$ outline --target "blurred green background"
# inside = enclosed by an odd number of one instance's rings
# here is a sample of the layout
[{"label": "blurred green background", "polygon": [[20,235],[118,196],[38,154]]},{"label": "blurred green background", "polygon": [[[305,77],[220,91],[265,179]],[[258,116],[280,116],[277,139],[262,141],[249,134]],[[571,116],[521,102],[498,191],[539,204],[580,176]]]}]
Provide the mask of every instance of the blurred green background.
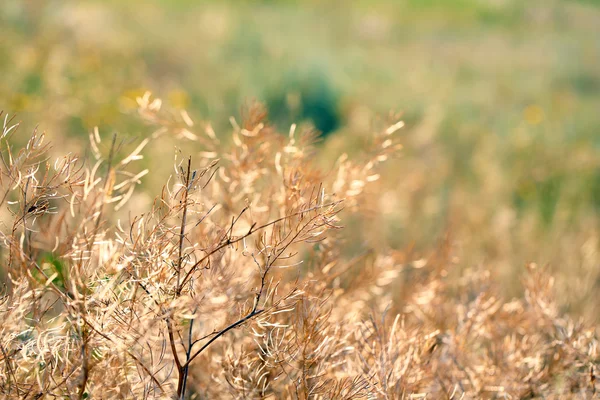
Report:
[{"label": "blurred green background", "polygon": [[227,135],[230,115],[239,115],[242,104],[253,98],[267,103],[272,120],[284,129],[293,121],[306,121],[327,134],[321,149],[322,159],[343,151],[359,156],[363,138],[400,110],[408,126],[398,133],[404,149],[400,158],[391,162],[363,208],[370,218],[347,221],[349,237],[361,247],[391,246],[425,251],[450,233],[459,268],[487,268],[502,282],[506,296],[517,294],[516,283],[526,261],[551,264],[564,307],[597,322],[595,307],[600,302],[600,132],[600,1],[517,0],[211,1],[173,0],[3,0],[0,9],[0,109],[19,116],[25,133],[38,123],[62,149],[83,147],[89,131],[97,124],[105,136],[114,131],[137,137],[148,133],[135,116],[135,98],[148,89],[175,108],[186,108],[195,119],[210,120],[218,133]]}]

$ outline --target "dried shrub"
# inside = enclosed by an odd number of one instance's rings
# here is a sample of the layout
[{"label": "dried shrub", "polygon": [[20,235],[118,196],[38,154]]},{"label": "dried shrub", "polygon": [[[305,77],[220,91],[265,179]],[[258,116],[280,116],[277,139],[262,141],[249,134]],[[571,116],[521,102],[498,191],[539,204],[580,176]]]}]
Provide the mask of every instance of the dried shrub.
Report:
[{"label": "dried shrub", "polygon": [[[395,121],[390,127],[374,135],[364,160],[353,161],[342,155],[330,171],[320,171],[312,160],[315,133],[291,131],[283,136],[267,123],[265,110],[258,105],[248,106],[241,126],[234,119],[231,141],[222,144],[208,123],[199,129],[187,113],[165,113],[160,101],[147,94],[138,99],[140,116],[154,131],[124,157],[126,145],[115,136],[105,148],[96,129],[90,136],[92,163],[70,155],[50,163],[42,136],[35,131],[23,149],[15,150],[12,137],[18,128],[4,117],[1,153],[2,259],[6,283],[0,306],[3,323],[0,328],[1,358],[0,389],[6,398],[291,398],[296,399],[413,398],[505,398],[593,396],[598,355],[596,332],[561,314],[553,299],[551,278],[533,264],[528,268],[524,299],[503,299],[484,272],[451,279],[447,271],[453,263],[449,239],[425,258],[413,261],[408,251],[367,252],[349,259],[344,247],[343,215],[361,212],[361,199],[368,184],[379,179],[378,166],[399,149],[393,133],[403,125]],[[145,145],[169,134],[184,143],[199,142],[203,151],[190,155],[178,150],[174,174],[147,210],[130,203],[146,170],[135,169]],[[411,276],[410,283],[401,285],[401,276]]]}]

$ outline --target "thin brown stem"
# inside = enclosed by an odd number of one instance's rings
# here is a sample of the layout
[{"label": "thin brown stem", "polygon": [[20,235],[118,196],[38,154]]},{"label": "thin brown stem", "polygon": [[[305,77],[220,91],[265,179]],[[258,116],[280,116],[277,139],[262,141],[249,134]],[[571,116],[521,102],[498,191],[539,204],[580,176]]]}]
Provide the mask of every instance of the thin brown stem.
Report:
[{"label": "thin brown stem", "polygon": [[[186,387],[187,385],[187,380],[189,372],[189,365],[188,361],[190,360],[193,344],[192,340],[193,332],[193,327],[195,319],[191,318],[190,323],[188,334],[188,347],[186,350],[186,362],[183,368],[183,373],[180,377],[178,384],[178,388],[177,392],[181,400],[185,398]],[[194,313],[197,311],[195,309]]]},{"label": "thin brown stem", "polygon": [[88,352],[87,333],[83,326],[80,330],[80,332],[82,343],[81,347],[82,363],[82,367],[81,382],[78,395],[78,399],[80,400],[84,399],[86,386],[89,378],[90,367],[89,364]]},{"label": "thin brown stem", "polygon": [[212,338],[189,358],[183,366],[186,367],[198,356],[207,348],[219,338],[224,335],[231,330],[243,324],[252,318],[264,312],[264,310],[253,309],[251,312],[242,318],[228,326],[222,330],[215,334],[216,335]]},{"label": "thin brown stem", "polygon": [[188,199],[190,187],[193,182],[190,182],[191,168],[191,157],[188,158],[186,176],[184,182],[184,186],[182,214],[182,219],[180,228],[179,239],[179,246],[178,248],[179,252],[176,273],[176,295],[178,296],[181,294],[182,286],[180,283],[181,273],[183,261],[183,253],[185,237],[186,222],[188,209]]}]

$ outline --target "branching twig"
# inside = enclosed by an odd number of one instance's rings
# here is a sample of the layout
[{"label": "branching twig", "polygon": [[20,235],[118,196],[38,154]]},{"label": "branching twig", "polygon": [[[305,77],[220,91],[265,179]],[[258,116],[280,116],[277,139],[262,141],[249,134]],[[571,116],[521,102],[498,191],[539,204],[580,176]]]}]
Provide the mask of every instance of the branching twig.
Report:
[{"label": "branching twig", "polygon": [[247,233],[244,234],[236,238],[229,238],[209,252],[194,264],[187,273],[182,281],[181,286],[185,285],[190,277],[203,262],[216,253],[226,247],[239,242],[247,238],[257,232],[268,227],[291,218],[308,212],[330,207],[335,207],[341,203],[340,201],[314,206],[276,219],[259,226],[252,224]]}]

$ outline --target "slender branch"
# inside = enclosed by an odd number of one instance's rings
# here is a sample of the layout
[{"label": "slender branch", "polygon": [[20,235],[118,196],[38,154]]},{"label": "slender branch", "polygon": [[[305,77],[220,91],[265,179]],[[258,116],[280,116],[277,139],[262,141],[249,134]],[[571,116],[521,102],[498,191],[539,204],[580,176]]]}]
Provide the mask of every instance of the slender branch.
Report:
[{"label": "slender branch", "polygon": [[82,359],[82,373],[81,382],[79,390],[78,399],[81,400],[83,399],[85,394],[85,390],[89,377],[90,368],[89,367],[88,350],[87,341],[88,339],[86,330],[81,328],[80,332],[82,343],[81,347]]},{"label": "slender branch", "polygon": [[190,183],[191,165],[191,157],[188,158],[187,171],[186,176],[184,182],[184,195],[183,204],[182,219],[180,228],[179,241],[179,254],[177,267],[176,274],[177,283],[176,284],[176,295],[178,296],[181,294],[182,286],[180,283],[181,272],[183,260],[183,253],[185,234],[186,223],[188,207],[188,199],[191,182]]},{"label": "slender branch", "polygon": [[179,372],[181,372],[182,369],[182,365],[179,359],[179,358],[176,347],[174,335],[173,331],[172,320],[171,318],[168,314],[166,320],[170,346],[173,357],[176,365]]},{"label": "slender branch", "polygon": [[[188,159],[186,174],[184,178],[184,187],[182,211],[182,218],[180,227],[178,253],[178,259],[176,269],[176,278],[175,297],[179,297],[181,293],[183,286],[181,283],[181,275],[183,260],[183,250],[184,248],[186,223],[188,207],[188,200],[189,192],[192,182],[190,181],[191,169],[191,156]],[[167,324],[170,348],[177,368],[178,378],[178,385],[177,392],[183,400],[183,394],[185,391],[185,384],[187,376],[187,366],[183,367],[179,358],[176,346],[171,315],[167,314]],[[187,352],[189,355],[189,348]]]},{"label": "slender branch", "polygon": [[186,367],[198,356],[207,348],[214,342],[219,338],[231,330],[241,325],[249,320],[254,317],[264,312],[266,310],[252,310],[249,314],[220,331],[204,345],[189,358],[183,366]]},{"label": "slender branch", "polygon": [[[193,344],[192,339],[193,331],[193,327],[195,319],[191,318],[190,323],[188,334],[188,347],[186,351],[186,361],[185,365],[183,369],[183,373],[180,377],[178,384],[178,388],[177,392],[180,396],[180,400],[184,400],[189,370],[189,365],[188,361],[190,360]],[[194,313],[197,311],[195,309]]]}]

